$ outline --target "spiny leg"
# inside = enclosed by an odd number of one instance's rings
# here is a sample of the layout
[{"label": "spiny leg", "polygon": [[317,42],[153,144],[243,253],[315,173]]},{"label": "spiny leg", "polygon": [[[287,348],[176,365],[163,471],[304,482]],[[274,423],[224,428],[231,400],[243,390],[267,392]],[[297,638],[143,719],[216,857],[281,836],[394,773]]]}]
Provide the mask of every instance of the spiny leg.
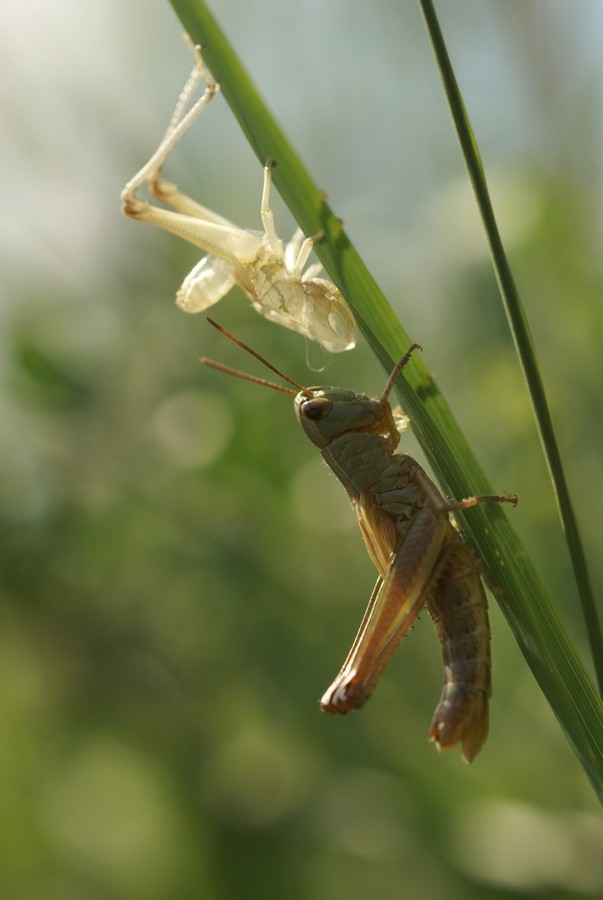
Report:
[{"label": "spiny leg", "polygon": [[[169,194],[180,196],[175,187],[167,184],[164,189],[159,178],[159,173],[176,144],[202,112],[219,89],[219,85],[212,80],[209,72],[202,61],[200,48],[195,46],[195,65],[181,93],[168,127],[158,147],[144,166],[128,182],[122,192],[122,208],[125,214],[138,218],[144,218],[144,208],[151,204],[136,197],[136,193],[144,184],[148,185],[151,192],[162,199]],[[205,83],[205,89],[202,95],[190,105],[195,89],[201,83]]]},{"label": "spiny leg", "polygon": [[[160,171],[177,142],[200,115],[219,89],[202,61],[200,47],[195,47],[195,65],[182,91],[167,130],[159,146],[145,165],[128,183],[122,193],[123,210],[126,215],[159,227],[191,243],[207,253],[231,263],[240,262],[244,264],[256,258],[260,244],[257,237],[239,228],[228,220],[198,203],[179,191],[177,186],[159,177]],[[144,184],[148,184],[149,192],[176,211],[168,210],[137,197],[135,192]],[[230,278],[229,273],[220,271],[217,276],[221,284],[227,284]],[[201,96],[193,100],[196,88],[200,83],[206,86]],[[208,265],[204,274],[212,274]],[[220,288],[218,295],[224,295]]]},{"label": "spiny leg", "polygon": [[191,107],[191,101],[197,88],[201,83],[205,84],[206,88],[212,88],[214,81],[202,58],[202,53],[200,45],[192,46],[193,56],[193,67],[189,76],[181,92],[177,103],[171,118],[168,128],[161,143],[167,140],[185,116],[189,107]]},{"label": "spiny leg", "polygon": [[518,499],[517,495],[511,494],[504,494],[502,495],[479,495],[466,498],[451,504],[445,504],[445,508],[448,512],[452,512],[464,509],[468,509],[483,503],[509,503],[514,506],[518,504]]},{"label": "spiny leg", "polygon": [[430,504],[435,511],[443,513],[448,513],[471,508],[484,503],[509,503],[516,507],[519,498],[514,494],[492,495],[479,495],[466,498],[453,502],[446,501],[437,490],[431,481],[422,471],[418,471],[416,475],[418,481],[429,499]]}]

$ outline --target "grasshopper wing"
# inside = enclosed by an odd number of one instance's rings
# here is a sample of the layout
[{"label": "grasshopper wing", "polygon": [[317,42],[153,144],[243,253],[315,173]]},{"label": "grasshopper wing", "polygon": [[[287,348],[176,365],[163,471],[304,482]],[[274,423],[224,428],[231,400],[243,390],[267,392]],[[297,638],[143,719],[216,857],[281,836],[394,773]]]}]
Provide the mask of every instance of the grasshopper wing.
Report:
[{"label": "grasshopper wing", "polygon": [[364,704],[371,694],[400,641],[415,621],[435,586],[440,573],[443,544],[450,531],[449,523],[429,508],[423,508],[410,521],[391,560],[389,571],[385,579],[379,578],[351,650],[340,672],[321,700],[321,709],[333,713],[345,713]]}]

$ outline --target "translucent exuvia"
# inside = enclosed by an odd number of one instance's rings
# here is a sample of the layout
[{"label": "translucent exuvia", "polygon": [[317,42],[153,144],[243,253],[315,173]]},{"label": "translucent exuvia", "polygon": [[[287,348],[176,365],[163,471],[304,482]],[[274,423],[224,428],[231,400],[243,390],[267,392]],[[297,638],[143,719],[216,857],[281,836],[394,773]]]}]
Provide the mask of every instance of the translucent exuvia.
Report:
[{"label": "translucent exuvia", "polygon": [[[278,237],[270,204],[273,160],[266,161],[260,211],[263,232],[245,230],[181,193],[177,186],[161,177],[161,169],[178,141],[208,105],[219,89],[202,60],[200,48],[196,47],[194,67],[183,90],[167,130],[158,147],[149,160],[122,190],[122,209],[129,217],[155,225],[193,244],[207,254],[186,277],[176,296],[177,305],[186,312],[197,313],[205,310],[217,302],[236,284],[247,296],[256,312],[273,322],[314,340],[334,354],[355,347],[356,323],[344,297],[336,286],[321,276],[321,263],[314,263],[305,268],[315,241],[322,236],[305,237],[299,228],[286,245]],[[138,196],[137,191],[146,186],[150,195],[170,208],[166,209]]]}]

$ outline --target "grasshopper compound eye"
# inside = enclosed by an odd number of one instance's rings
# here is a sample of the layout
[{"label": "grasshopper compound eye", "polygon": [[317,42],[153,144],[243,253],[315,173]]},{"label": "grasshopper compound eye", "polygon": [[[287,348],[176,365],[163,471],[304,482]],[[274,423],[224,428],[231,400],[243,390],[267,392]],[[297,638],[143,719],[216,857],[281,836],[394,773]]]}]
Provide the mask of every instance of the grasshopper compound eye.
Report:
[{"label": "grasshopper compound eye", "polygon": [[319,421],[325,419],[330,413],[333,407],[333,401],[326,397],[316,397],[304,401],[300,406],[300,414],[311,421]]}]

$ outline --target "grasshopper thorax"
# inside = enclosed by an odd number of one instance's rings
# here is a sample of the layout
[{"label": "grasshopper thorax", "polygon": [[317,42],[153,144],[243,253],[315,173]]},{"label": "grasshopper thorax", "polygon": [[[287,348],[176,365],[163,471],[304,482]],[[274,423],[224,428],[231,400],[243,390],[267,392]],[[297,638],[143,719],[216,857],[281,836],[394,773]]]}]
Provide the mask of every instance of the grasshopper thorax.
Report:
[{"label": "grasshopper thorax", "polygon": [[392,427],[396,444],[398,439],[389,404],[349,390],[331,387],[321,388],[315,387],[300,391],[295,398],[295,408],[297,419],[309,439],[320,448],[326,448],[332,440],[347,433],[356,431],[378,433],[392,440]]}]

